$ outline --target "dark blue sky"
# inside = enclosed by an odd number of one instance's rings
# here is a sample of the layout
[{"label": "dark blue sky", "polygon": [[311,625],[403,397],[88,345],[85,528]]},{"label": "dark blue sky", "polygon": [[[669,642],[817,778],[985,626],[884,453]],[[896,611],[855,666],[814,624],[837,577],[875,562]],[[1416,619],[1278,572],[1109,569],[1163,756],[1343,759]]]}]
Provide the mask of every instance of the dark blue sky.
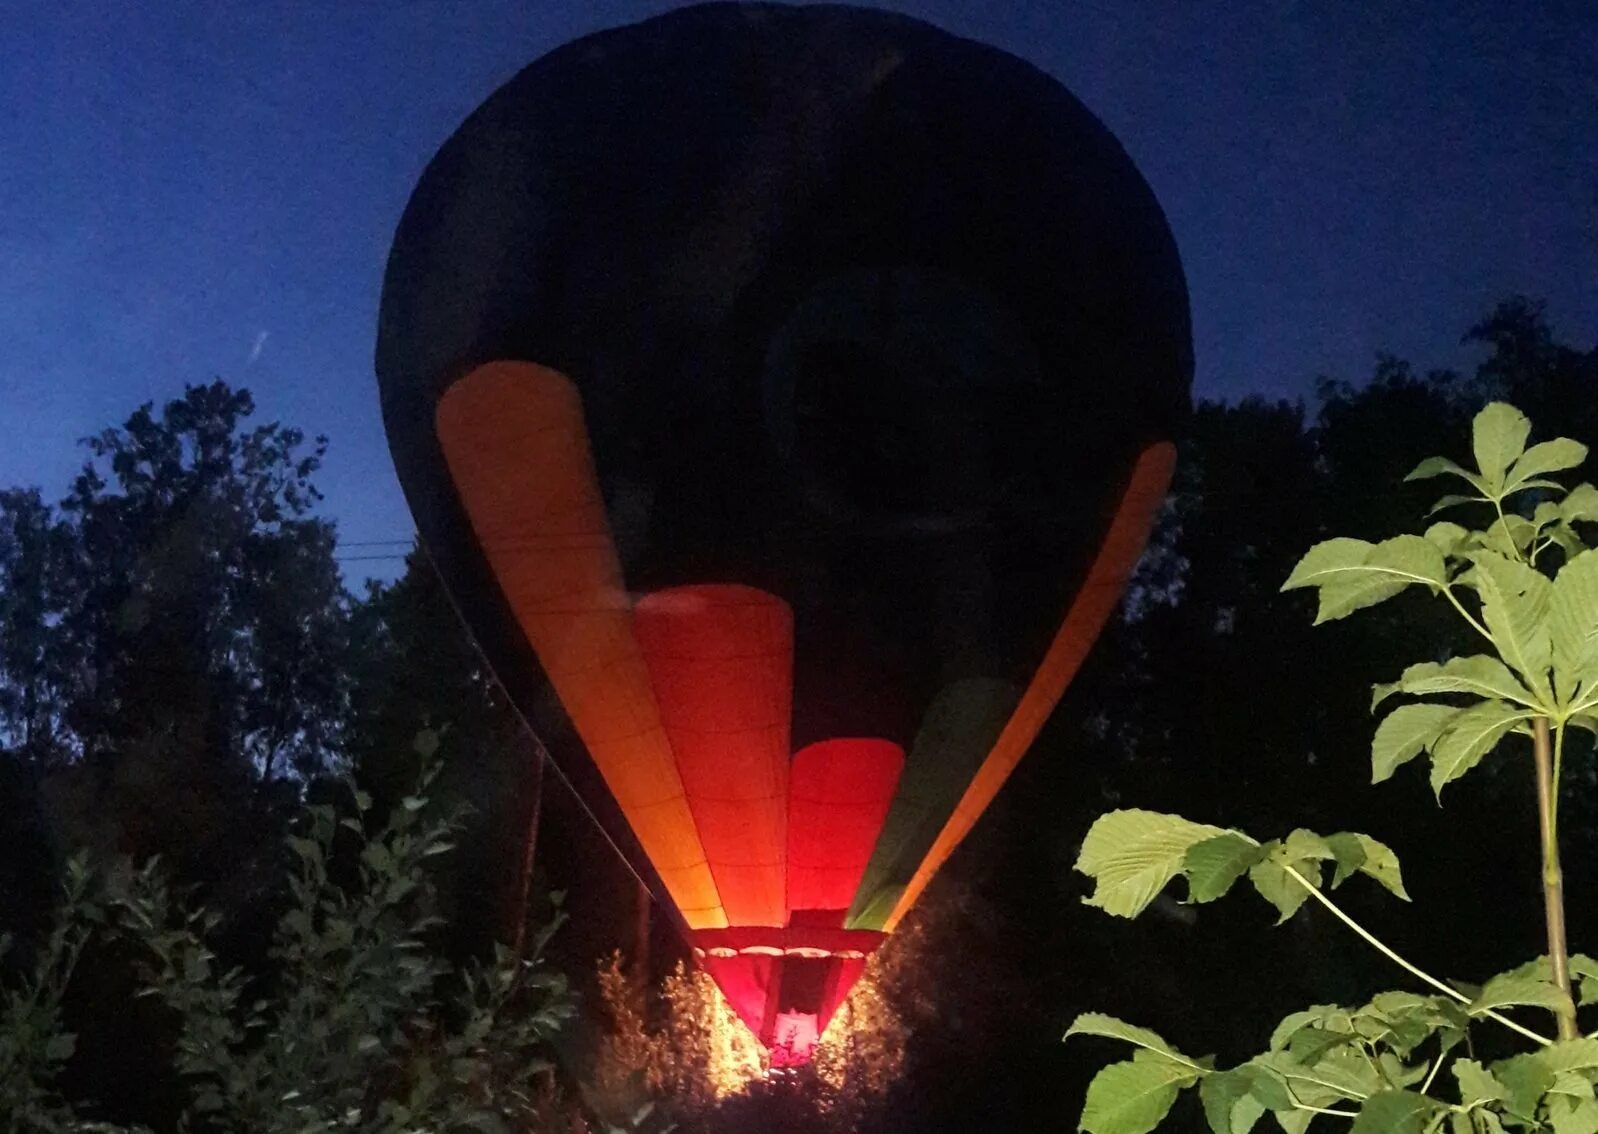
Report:
[{"label": "dark blue sky", "polygon": [[[371,360],[379,285],[391,231],[425,162],[464,116],[520,67],[568,38],[678,6],[649,0],[476,0],[272,2],[10,4],[0,40],[0,398],[8,427],[0,455],[0,484],[37,484],[56,497],[81,458],[74,439],[215,374],[253,388],[264,413],[332,438],[322,484],[346,541],[404,538],[411,529],[381,434]],[[1468,364],[1459,333],[1497,298],[1516,291],[1546,298],[1557,329],[1582,346],[1598,341],[1598,5],[1588,0],[1282,3],[1183,0],[906,0],[890,6],[1017,53],[1061,79],[1118,135],[1165,205],[1183,255],[1192,293],[1200,395],[1302,394],[1317,373],[1363,379],[1377,350],[1392,350],[1425,365]]]}]

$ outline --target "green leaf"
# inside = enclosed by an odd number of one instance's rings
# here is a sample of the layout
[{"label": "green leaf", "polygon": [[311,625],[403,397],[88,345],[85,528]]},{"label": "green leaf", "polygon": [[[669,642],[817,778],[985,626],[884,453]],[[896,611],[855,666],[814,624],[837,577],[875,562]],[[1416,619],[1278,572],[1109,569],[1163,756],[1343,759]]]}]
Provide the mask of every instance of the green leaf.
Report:
[{"label": "green leaf", "polygon": [[1365,1098],[1377,1092],[1383,1084],[1380,1075],[1363,1053],[1346,1046],[1328,1052],[1298,1078],[1290,1076],[1297,1091],[1300,1082],[1309,1082],[1336,1092],[1344,1098],[1355,1100]]},{"label": "green leaf", "polygon": [[1598,522],[1598,488],[1589,483],[1583,483],[1570,491],[1560,503],[1561,514],[1567,523],[1579,521]]},{"label": "green leaf", "polygon": [[1471,496],[1456,494],[1449,494],[1438,499],[1425,514],[1429,516],[1443,510],[1465,504],[1490,504],[1492,500],[1479,496]]},{"label": "green leaf", "polygon": [[[1598,1037],[1589,1036],[1554,1043],[1541,1048],[1529,1056],[1554,1073],[1598,1070]],[[1554,991],[1556,1002],[1564,1003],[1551,983],[1547,986]]]},{"label": "green leaf", "polygon": [[1085,904],[1099,907],[1112,915],[1135,918],[1182,869],[1188,849],[1200,842],[1226,833],[1220,828],[1194,823],[1180,817],[1141,810],[1121,810],[1102,815],[1089,830],[1074,868],[1095,879],[1096,888]]},{"label": "green leaf", "polygon": [[1403,883],[1399,861],[1395,853],[1383,843],[1367,835],[1353,832],[1341,832],[1327,837],[1326,842],[1336,857],[1336,867],[1331,885],[1335,889],[1356,871],[1372,878],[1393,894],[1406,901],[1410,900]]},{"label": "green leaf", "polygon": [[1147,1134],[1167,1116],[1181,1088],[1192,1085],[1197,1076],[1185,1066],[1162,1058],[1113,1063],[1098,1073],[1090,1083],[1077,1130],[1094,1134]]},{"label": "green leaf", "polygon": [[1241,1068],[1207,1075],[1199,1085],[1200,1098],[1213,1134],[1248,1134],[1266,1110],[1266,1106],[1252,1091],[1254,1076]]},{"label": "green leaf", "polygon": [[1549,1122],[1555,1134],[1598,1134],[1598,1102],[1590,1098],[1573,1098],[1566,1096],[1554,1096],[1549,1098],[1547,1112]]},{"label": "green leaf", "polygon": [[57,1033],[49,1038],[45,1046],[45,1059],[50,1062],[63,1062],[71,1058],[76,1049],[76,1039],[74,1034],[68,1033]]},{"label": "green leaf", "polygon": [[1294,914],[1310,896],[1306,887],[1289,873],[1290,868],[1312,884],[1319,885],[1322,870],[1319,861],[1313,858],[1295,859],[1288,857],[1282,844],[1274,840],[1266,844],[1267,857],[1249,869],[1249,877],[1258,892],[1279,911],[1278,925],[1284,922]]},{"label": "green leaf", "polygon": [[1517,559],[1527,551],[1536,536],[1536,528],[1531,522],[1516,514],[1510,513],[1492,523],[1481,537],[1482,544],[1488,549],[1511,560]]},{"label": "green leaf", "polygon": [[1066,1041],[1075,1035],[1088,1035],[1116,1039],[1159,1054],[1187,1065],[1195,1072],[1202,1070],[1198,1063],[1179,1052],[1151,1030],[1132,1025],[1106,1014],[1089,1012],[1078,1015],[1061,1038]]},{"label": "green leaf", "polygon": [[1307,1065],[1313,1065],[1324,1058],[1332,1049],[1355,1041],[1355,1037],[1336,1032],[1314,1027],[1306,1027],[1294,1034],[1289,1043],[1287,1050],[1293,1058]]},{"label": "green leaf", "polygon": [[1291,1109],[1294,1104],[1285,1082],[1281,1075],[1270,1068],[1268,1062],[1271,1056],[1259,1056],[1233,1070],[1249,1078],[1251,1093],[1265,1105],[1266,1109],[1279,1112]]},{"label": "green leaf", "polygon": [[1246,871],[1265,856],[1265,848],[1229,832],[1193,845],[1187,852],[1183,868],[1188,880],[1190,901],[1200,903],[1209,902],[1225,894]]},{"label": "green leaf", "polygon": [[1515,462],[1506,476],[1505,494],[1515,491],[1522,483],[1535,477],[1576,467],[1583,463],[1588,453],[1587,446],[1568,438],[1558,438],[1529,447]]},{"label": "green leaf", "polygon": [[1517,408],[1502,402],[1494,402],[1486,406],[1475,418],[1473,424],[1472,447],[1481,475],[1495,494],[1501,494],[1507,468],[1524,453],[1531,426],[1529,420]]},{"label": "green leaf", "polygon": [[1378,1092],[1365,1101],[1350,1128],[1350,1134],[1422,1134],[1428,1121],[1440,1105],[1424,1095],[1408,1091],[1388,1089]]},{"label": "green leaf", "polygon": [[1496,697],[1531,706],[1536,704],[1535,698],[1501,661],[1487,654],[1452,658],[1443,663],[1424,662],[1407,667],[1398,683],[1402,692],[1419,695],[1443,693],[1472,693],[1487,697]]},{"label": "green leaf", "polygon": [[1389,683],[1377,684],[1372,686],[1372,698],[1370,710],[1373,714],[1382,703],[1392,696],[1402,691],[1400,682],[1393,682]]},{"label": "green leaf", "polygon": [[1465,480],[1485,494],[1488,489],[1481,477],[1450,460],[1440,457],[1432,457],[1422,461],[1404,478],[1405,482],[1434,478],[1441,475],[1452,475]]},{"label": "green leaf", "polygon": [[1491,1071],[1504,1090],[1503,1095],[1504,1107],[1509,1114],[1530,1122],[1535,1120],[1538,1104],[1555,1081],[1555,1073],[1529,1055],[1520,1055],[1492,1064]]},{"label": "green leaf", "polygon": [[1530,715],[1524,710],[1501,701],[1490,700],[1478,703],[1460,712],[1431,748],[1432,757],[1431,784],[1439,799],[1442,787],[1471,770],[1495,746],[1516,722]]},{"label": "green leaf", "polygon": [[1293,1036],[1310,1027],[1328,1030],[1343,1035],[1352,1035],[1350,1016],[1348,1010],[1338,1005],[1317,1005],[1293,1013],[1283,1019],[1274,1030],[1270,1042],[1270,1049],[1277,1052],[1288,1046]]},{"label": "green leaf", "polygon": [[[1429,526],[1422,537],[1435,546],[1446,556],[1457,554],[1462,550],[1472,533],[1460,525],[1452,522],[1439,522]],[[1475,498],[1461,497],[1447,497],[1431,510],[1435,511],[1440,507],[1450,506],[1448,502],[1470,502]]]},{"label": "green leaf", "polygon": [[1564,1095],[1579,1099],[1590,1099],[1598,1097],[1592,1081],[1581,1074],[1573,1071],[1556,1072],[1555,1082],[1548,1092],[1549,1096]]},{"label": "green leaf", "polygon": [[1336,863],[1330,886],[1334,890],[1355,873],[1364,864],[1366,853],[1357,835],[1343,831],[1326,837],[1326,843],[1332,849]]},{"label": "green leaf", "polygon": [[1372,783],[1379,783],[1388,779],[1398,767],[1432,747],[1444,730],[1463,710],[1454,706],[1435,704],[1404,705],[1394,710],[1378,726],[1372,742]]},{"label": "green leaf", "polygon": [[1316,545],[1303,557],[1280,589],[1284,591],[1309,586],[1318,587],[1320,600],[1315,624],[1338,619],[1359,609],[1378,603],[1419,582],[1439,589],[1447,583],[1447,568],[1440,548],[1420,536],[1404,535],[1373,545],[1359,539],[1338,538]]},{"label": "green leaf", "polygon": [[1562,513],[1558,502],[1551,500],[1540,500],[1534,509],[1532,520],[1533,526],[1540,530],[1561,521]]},{"label": "green leaf", "polygon": [[1320,586],[1344,573],[1361,567],[1374,545],[1367,541],[1345,537],[1338,537],[1314,545],[1300,560],[1281,587],[1282,591],[1311,586]]},{"label": "green leaf", "polygon": [[1572,954],[1568,959],[1568,970],[1573,980],[1579,979],[1580,983],[1578,1005],[1585,1006],[1598,1002],[1598,961],[1584,954]]},{"label": "green leaf", "polygon": [[1286,1052],[1274,1051],[1257,1056],[1243,1066],[1258,1069],[1254,1092],[1273,1110],[1285,1109],[1279,1103],[1286,1102],[1288,1107],[1294,1106],[1294,1101],[1312,1106],[1328,1106],[1373,1094],[1376,1085],[1375,1074],[1367,1062],[1350,1049],[1344,1047],[1310,1068]]},{"label": "green leaf", "polygon": [[1479,1063],[1470,1059],[1459,1059],[1452,1065],[1452,1070],[1459,1084],[1461,1104],[1468,1106],[1484,1102],[1500,1100],[1504,1097],[1504,1087],[1490,1072]]},{"label": "green leaf", "polygon": [[1567,724],[1584,729],[1598,739],[1598,716],[1581,713],[1570,715]]},{"label": "green leaf", "polygon": [[1567,562],[1586,551],[1587,547],[1575,530],[1567,521],[1562,520],[1550,528],[1548,535],[1550,539],[1564,551]]},{"label": "green leaf", "polygon": [[1547,981],[1515,972],[1509,972],[1492,977],[1467,1007],[1467,1011],[1473,1016],[1481,1015],[1490,1010],[1515,1005],[1536,1006],[1558,1012],[1569,1007],[1569,1001],[1556,986]]},{"label": "green leaf", "polygon": [[1552,586],[1544,576],[1524,563],[1480,550],[1469,556],[1476,569],[1473,579],[1482,600],[1482,617],[1504,660],[1526,680],[1532,690],[1545,697],[1551,693],[1546,674],[1551,661],[1549,613]]},{"label": "green leaf", "polygon": [[1588,550],[1568,561],[1558,573],[1551,588],[1548,611],[1552,661],[1555,673],[1555,684],[1561,701],[1567,703],[1573,698],[1579,685],[1592,686],[1598,682],[1598,550]]},{"label": "green leaf", "polygon": [[415,737],[413,743],[413,751],[424,759],[431,759],[436,753],[440,745],[440,733],[433,729],[422,729]]},{"label": "green leaf", "polygon": [[1299,828],[1290,833],[1283,846],[1282,854],[1286,859],[1294,861],[1305,860],[1325,861],[1335,859],[1335,852],[1323,837],[1307,829]]}]

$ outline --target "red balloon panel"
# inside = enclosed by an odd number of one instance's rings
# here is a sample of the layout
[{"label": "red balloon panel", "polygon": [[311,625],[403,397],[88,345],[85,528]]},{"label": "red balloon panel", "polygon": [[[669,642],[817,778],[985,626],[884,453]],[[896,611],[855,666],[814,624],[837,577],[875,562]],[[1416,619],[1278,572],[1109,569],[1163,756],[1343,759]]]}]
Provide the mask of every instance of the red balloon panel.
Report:
[{"label": "red balloon panel", "polygon": [[821,924],[815,911],[827,911],[825,924],[839,925],[855,895],[879,835],[903,769],[904,755],[901,746],[882,739],[844,738],[810,744],[795,756],[790,772],[788,820],[788,907],[794,924]]}]

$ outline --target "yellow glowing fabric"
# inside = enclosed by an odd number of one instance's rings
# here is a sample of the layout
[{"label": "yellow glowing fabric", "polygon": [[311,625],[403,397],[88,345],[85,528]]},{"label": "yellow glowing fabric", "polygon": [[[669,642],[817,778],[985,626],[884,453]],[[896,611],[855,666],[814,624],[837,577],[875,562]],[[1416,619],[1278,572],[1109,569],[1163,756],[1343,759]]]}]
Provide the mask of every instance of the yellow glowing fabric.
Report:
[{"label": "yellow glowing fabric", "polygon": [[570,380],[554,370],[527,363],[495,362],[481,367],[453,384],[439,402],[435,425],[447,465],[477,539],[515,615],[585,745],[687,924],[694,929],[726,928],[728,920],[694,822],[638,641],[590,452],[580,397]]}]

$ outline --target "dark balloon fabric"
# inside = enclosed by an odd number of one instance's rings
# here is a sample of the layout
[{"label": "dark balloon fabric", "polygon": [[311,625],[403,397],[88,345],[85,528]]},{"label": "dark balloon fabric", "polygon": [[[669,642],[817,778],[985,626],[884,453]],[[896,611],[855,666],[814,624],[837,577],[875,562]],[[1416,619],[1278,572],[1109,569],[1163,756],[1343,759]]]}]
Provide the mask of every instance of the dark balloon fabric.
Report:
[{"label": "dark balloon fabric", "polygon": [[537,61],[488,99],[429,164],[396,233],[383,291],[376,364],[391,449],[424,542],[496,674],[608,833],[665,902],[742,1017],[782,1058],[802,1058],[876,948],[987,805],[1036,735],[1119,599],[1167,486],[1192,370],[1187,298],[1176,247],[1153,195],[1109,132],[1056,82],[1017,59],[888,12],[713,3],[580,40]]}]

